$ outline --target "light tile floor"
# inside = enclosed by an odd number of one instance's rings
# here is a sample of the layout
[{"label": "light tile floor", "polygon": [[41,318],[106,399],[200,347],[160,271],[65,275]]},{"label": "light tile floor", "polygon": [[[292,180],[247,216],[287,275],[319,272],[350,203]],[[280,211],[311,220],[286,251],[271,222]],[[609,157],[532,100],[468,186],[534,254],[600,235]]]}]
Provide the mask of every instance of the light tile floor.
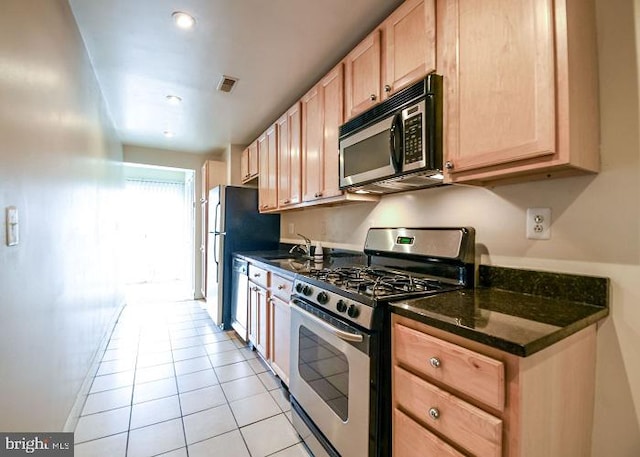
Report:
[{"label": "light tile floor", "polygon": [[310,457],[309,453],[292,427],[289,401],[280,383],[254,351],[244,345],[233,332],[224,332],[216,327],[197,301],[185,301],[173,303],[143,302],[126,306],[112,334],[75,431],[75,453],[76,457],[252,457]]}]

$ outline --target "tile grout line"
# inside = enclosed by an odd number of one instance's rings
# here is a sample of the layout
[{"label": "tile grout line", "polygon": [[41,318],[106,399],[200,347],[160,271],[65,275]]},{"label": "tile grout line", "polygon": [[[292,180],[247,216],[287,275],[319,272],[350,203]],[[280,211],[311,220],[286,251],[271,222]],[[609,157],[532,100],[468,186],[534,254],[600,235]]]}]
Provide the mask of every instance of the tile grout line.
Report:
[{"label": "tile grout line", "polygon": [[134,368],[134,373],[132,382],[132,386],[130,402],[130,408],[129,421],[127,429],[127,436],[125,448],[125,457],[127,457],[129,450],[129,443],[131,427],[132,418],[133,410],[133,402],[135,391],[135,383],[137,371],[137,366],[139,355],[141,335],[142,331],[140,326],[138,324],[138,337],[136,354],[135,358],[136,360]]},{"label": "tile grout line", "polygon": [[184,413],[182,407],[182,402],[177,377],[177,373],[175,365],[175,360],[173,352],[173,341],[171,337],[171,333],[168,329],[169,335],[169,345],[171,350],[172,364],[174,375],[174,379],[178,400],[180,412],[180,421],[182,426],[183,436],[184,443],[186,456],[189,457],[189,447],[187,442],[186,429],[184,421]]}]

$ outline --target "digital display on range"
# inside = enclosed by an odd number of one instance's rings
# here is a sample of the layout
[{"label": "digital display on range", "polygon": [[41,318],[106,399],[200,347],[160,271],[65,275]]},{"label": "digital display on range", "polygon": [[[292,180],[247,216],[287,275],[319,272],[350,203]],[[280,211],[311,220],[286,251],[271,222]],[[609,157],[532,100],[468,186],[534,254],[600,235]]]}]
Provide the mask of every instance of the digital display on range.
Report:
[{"label": "digital display on range", "polygon": [[415,239],[414,237],[398,236],[396,240],[396,244],[403,245],[411,245],[413,244]]}]

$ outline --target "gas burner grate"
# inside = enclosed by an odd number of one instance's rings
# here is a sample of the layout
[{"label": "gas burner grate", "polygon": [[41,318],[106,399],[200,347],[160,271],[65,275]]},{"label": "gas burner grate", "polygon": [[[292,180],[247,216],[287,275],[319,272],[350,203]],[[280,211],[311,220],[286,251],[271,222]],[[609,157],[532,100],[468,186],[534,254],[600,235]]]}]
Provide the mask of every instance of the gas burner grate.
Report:
[{"label": "gas burner grate", "polygon": [[333,269],[316,269],[309,271],[308,276],[328,283],[353,293],[377,298],[400,294],[434,292],[444,288],[437,281],[416,277],[407,273],[386,270],[378,268],[366,267],[341,267]]}]

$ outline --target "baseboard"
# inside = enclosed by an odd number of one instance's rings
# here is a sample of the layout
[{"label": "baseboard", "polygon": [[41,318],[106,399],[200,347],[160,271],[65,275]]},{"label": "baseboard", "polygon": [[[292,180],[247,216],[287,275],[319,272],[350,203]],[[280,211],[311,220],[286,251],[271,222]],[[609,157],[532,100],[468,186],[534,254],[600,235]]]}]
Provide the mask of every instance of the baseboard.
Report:
[{"label": "baseboard", "polygon": [[99,345],[94,354],[92,362],[85,378],[80,388],[64,426],[63,432],[74,432],[78,422],[91,387],[94,378],[97,372],[104,353],[107,347],[116,324],[119,319],[121,314],[127,304],[123,301],[114,313]]}]

